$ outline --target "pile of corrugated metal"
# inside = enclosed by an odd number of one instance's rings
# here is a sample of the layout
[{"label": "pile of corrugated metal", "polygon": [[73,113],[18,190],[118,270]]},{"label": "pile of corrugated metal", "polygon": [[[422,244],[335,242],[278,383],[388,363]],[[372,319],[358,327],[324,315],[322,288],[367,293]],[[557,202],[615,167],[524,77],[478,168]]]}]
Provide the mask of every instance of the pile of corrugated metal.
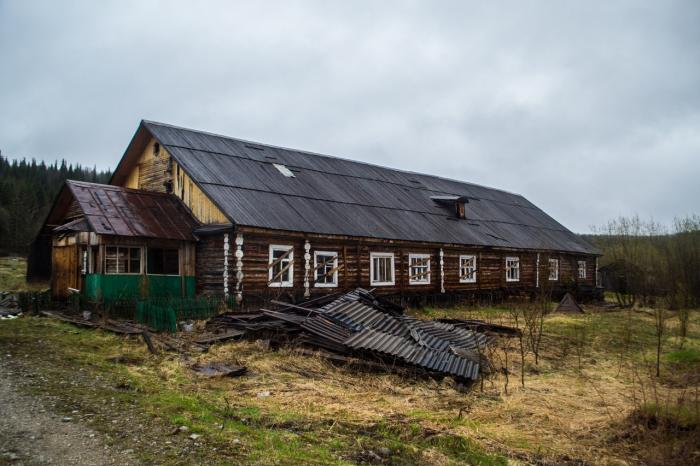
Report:
[{"label": "pile of corrugated metal", "polygon": [[459,320],[443,321],[418,319],[404,314],[402,308],[376,297],[366,290],[360,288],[329,301],[309,301],[297,305],[275,302],[280,308],[274,310],[262,309],[256,314],[222,314],[210,320],[207,325],[210,330],[225,331],[232,328],[244,331],[250,336],[264,335],[277,342],[290,341],[344,355],[392,364],[417,368],[440,375],[448,375],[463,381],[477,379],[485,348],[497,334],[511,336],[518,333],[516,329],[473,320]]},{"label": "pile of corrugated metal", "polygon": [[5,319],[12,319],[22,314],[22,310],[19,308],[17,295],[13,293],[7,292],[0,292],[0,320]]}]

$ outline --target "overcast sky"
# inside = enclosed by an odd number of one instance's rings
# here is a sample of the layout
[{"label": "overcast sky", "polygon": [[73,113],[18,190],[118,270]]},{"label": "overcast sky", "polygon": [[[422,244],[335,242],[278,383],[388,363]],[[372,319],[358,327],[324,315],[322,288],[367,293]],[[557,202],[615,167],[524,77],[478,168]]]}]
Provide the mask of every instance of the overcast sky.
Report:
[{"label": "overcast sky", "polygon": [[142,118],[259,141],[474,182],[521,193],[569,228],[580,233],[617,216],[635,214],[665,222],[700,208],[700,1],[517,1],[511,2],[423,1],[215,2],[95,1],[77,2],[0,0],[0,148],[6,157],[62,158],[101,168],[114,168]]}]

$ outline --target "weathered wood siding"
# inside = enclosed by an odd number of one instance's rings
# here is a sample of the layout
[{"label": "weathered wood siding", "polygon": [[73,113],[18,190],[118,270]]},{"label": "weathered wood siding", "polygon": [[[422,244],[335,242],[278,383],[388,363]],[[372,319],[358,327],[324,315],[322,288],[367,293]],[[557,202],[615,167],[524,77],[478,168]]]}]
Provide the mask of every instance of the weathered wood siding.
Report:
[{"label": "weathered wood siding", "polygon": [[179,166],[176,162],[172,161],[172,169],[173,193],[181,199],[190,209],[195,218],[200,222],[204,224],[218,224],[229,223],[228,219],[218,207],[214,204]]},{"label": "weathered wood siding", "polygon": [[[224,293],[224,264],[225,260],[224,241],[224,234],[203,236],[196,246],[196,289],[198,294],[214,294],[219,295]],[[234,259],[231,253],[234,249],[230,249],[228,258],[229,268],[229,290],[233,289],[232,285],[233,281],[231,269]],[[231,234],[228,239],[231,240]]]},{"label": "weathered wood siding", "polygon": [[68,288],[78,288],[78,269],[79,265],[78,254],[78,247],[74,244],[71,245],[61,246],[54,245],[52,249],[52,262],[53,266],[52,271],[51,283],[52,297],[59,299],[65,299],[68,295]]},{"label": "weathered wood siding", "polygon": [[196,219],[203,224],[229,223],[228,219],[221,211],[201,190],[171,157],[165,148],[161,147],[156,155],[154,149],[156,143],[155,139],[151,139],[136,163],[127,175],[123,187],[159,192],[166,192],[166,184],[170,183],[173,193],[187,205]]},{"label": "weathered wood siding", "polygon": [[[387,241],[289,233],[239,228],[238,232],[243,233],[243,298],[301,297],[304,292],[304,275],[305,271],[304,246],[306,239],[311,244],[310,255],[309,290],[312,295],[348,290],[356,287],[375,288],[378,294],[441,294],[440,247],[432,244]],[[445,293],[464,293],[495,290],[505,290],[510,293],[526,292],[537,288],[537,253],[529,251],[511,251],[486,248],[443,245]],[[594,286],[594,257],[541,252],[539,278],[541,285],[563,288],[572,284]],[[219,294],[223,292],[224,243],[222,234],[204,237],[197,246],[197,292]],[[294,247],[293,264],[293,287],[269,287],[269,245],[285,245]],[[314,287],[313,262],[313,251],[334,251],[338,253],[338,287]],[[375,286],[370,283],[370,252],[389,252],[394,254],[395,266],[395,286]],[[431,284],[409,284],[409,254],[430,254]],[[475,255],[477,259],[477,278],[475,283],[459,283],[459,259],[461,255]],[[229,293],[233,294],[236,286],[234,232],[228,235],[230,241],[228,279]],[[510,256],[520,257],[520,281],[506,282],[505,261]],[[559,280],[548,282],[548,261],[550,257],[559,259]],[[578,279],[578,260],[587,260],[587,278],[582,280]]]}]

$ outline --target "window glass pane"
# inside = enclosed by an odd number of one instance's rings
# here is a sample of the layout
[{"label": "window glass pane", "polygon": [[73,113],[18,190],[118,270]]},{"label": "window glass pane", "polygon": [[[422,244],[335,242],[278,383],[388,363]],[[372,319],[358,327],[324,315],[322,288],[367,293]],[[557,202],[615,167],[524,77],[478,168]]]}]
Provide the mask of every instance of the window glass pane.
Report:
[{"label": "window glass pane", "polygon": [[558,260],[556,259],[550,259],[549,262],[549,280],[557,280],[558,278]]},{"label": "window glass pane", "polygon": [[118,273],[117,256],[117,247],[107,247],[105,250],[105,273],[110,274]]},{"label": "window glass pane", "polygon": [[409,256],[409,265],[410,263],[409,272],[409,283],[430,283],[429,266],[429,257],[425,256]]},{"label": "window glass pane", "polygon": [[179,275],[179,249],[148,248],[147,257],[147,273],[154,274]]},{"label": "window glass pane", "polygon": [[337,261],[337,255],[331,254],[315,254],[315,282],[321,284],[335,284],[337,275],[336,265]]},{"label": "window glass pane", "polygon": [[292,277],[291,268],[293,264],[293,250],[290,246],[289,248],[280,246],[272,248],[270,254],[270,273],[269,277],[271,285],[278,284],[275,286],[291,286]]},{"label": "window glass pane", "polygon": [[391,284],[394,280],[392,267],[393,263],[393,256],[375,255],[370,255],[371,265],[371,282],[374,284]]},{"label": "window glass pane", "polygon": [[141,253],[140,248],[129,248],[129,258],[128,273],[140,273],[140,263]]},{"label": "window glass pane", "polygon": [[476,260],[475,256],[463,256],[460,260],[460,280],[464,282],[474,282],[476,278],[475,271],[476,273]]}]

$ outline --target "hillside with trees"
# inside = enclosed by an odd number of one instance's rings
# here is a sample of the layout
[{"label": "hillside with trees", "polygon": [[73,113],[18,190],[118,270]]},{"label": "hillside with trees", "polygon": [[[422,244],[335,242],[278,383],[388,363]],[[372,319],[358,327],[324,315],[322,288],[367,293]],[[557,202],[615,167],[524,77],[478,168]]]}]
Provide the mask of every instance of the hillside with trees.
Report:
[{"label": "hillside with trees", "polygon": [[38,162],[34,159],[11,160],[0,155],[0,254],[26,254],[30,244],[45,218],[57,193],[66,179],[105,183],[109,181],[111,171],[98,171],[95,167],[87,168],[77,164],[69,164],[65,159],[48,165],[43,161]]}]

